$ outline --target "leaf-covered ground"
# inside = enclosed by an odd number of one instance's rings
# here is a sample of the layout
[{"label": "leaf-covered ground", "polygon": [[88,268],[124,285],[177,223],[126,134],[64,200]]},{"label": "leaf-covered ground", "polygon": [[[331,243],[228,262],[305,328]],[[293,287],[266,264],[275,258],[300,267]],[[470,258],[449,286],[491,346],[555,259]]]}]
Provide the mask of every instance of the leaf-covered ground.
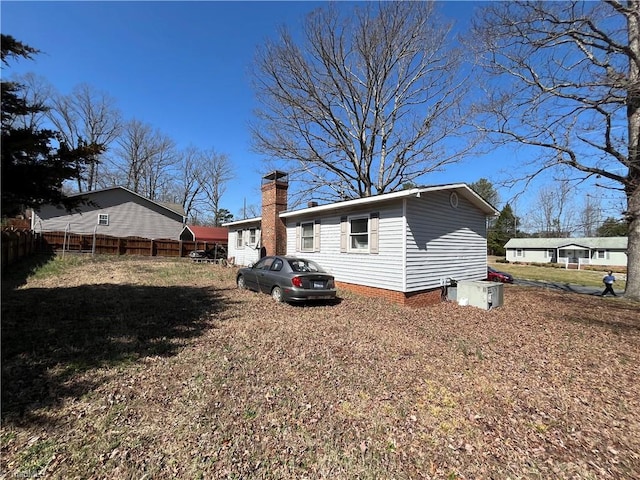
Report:
[{"label": "leaf-covered ground", "polygon": [[2,292],[2,444],[0,474],[7,478],[31,475],[65,479],[167,478],[488,479],[548,478],[567,479],[640,479],[640,307],[627,301],[506,285],[503,307],[489,311],[447,303],[424,309],[406,308],[340,291],[340,303],[309,306],[276,305],[269,296],[235,289],[234,270],[187,261],[114,260],[76,262],[53,275],[32,276],[19,288]]}]

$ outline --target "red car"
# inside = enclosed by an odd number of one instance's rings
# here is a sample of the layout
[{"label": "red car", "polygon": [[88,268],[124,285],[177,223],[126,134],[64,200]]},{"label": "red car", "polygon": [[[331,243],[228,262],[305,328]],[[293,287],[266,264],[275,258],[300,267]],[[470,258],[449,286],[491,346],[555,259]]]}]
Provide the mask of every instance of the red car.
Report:
[{"label": "red car", "polygon": [[488,272],[487,273],[487,280],[496,282],[509,283],[515,282],[513,276],[507,273],[498,271],[491,267],[487,267]]}]

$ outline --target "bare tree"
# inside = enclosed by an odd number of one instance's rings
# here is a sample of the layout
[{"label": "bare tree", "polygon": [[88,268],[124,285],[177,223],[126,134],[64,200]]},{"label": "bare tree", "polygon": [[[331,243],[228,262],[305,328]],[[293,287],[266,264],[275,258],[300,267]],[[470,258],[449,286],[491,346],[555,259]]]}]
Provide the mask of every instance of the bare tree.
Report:
[{"label": "bare tree", "polygon": [[601,204],[591,195],[587,194],[580,214],[580,226],[584,236],[588,237],[597,236],[598,228],[602,225],[603,219]]},{"label": "bare tree", "polygon": [[179,170],[174,187],[176,191],[176,202],[181,204],[187,217],[192,221],[196,220],[199,216],[198,205],[198,201],[202,192],[202,184],[200,183],[201,173],[201,164],[202,154],[195,146],[190,146],[179,153],[179,158],[178,162]]},{"label": "bare tree", "polygon": [[112,165],[112,170],[119,184],[136,192],[142,192],[144,164],[150,161],[154,154],[152,142],[153,131],[151,126],[136,119],[134,119],[124,124],[120,137],[117,140],[117,145]]},{"label": "bare tree", "polygon": [[[106,93],[98,91],[86,84],[80,84],[74,88],[70,95],[53,95],[49,112],[49,118],[59,132],[62,141],[70,148],[77,148],[84,145],[95,144],[107,148],[112,141],[118,136],[121,125],[121,118],[119,110],[115,107],[115,100]],[[99,175],[98,168],[101,162],[101,157],[96,157],[82,172],[77,181],[78,192],[91,191],[98,185]]]},{"label": "bare tree", "polygon": [[22,90],[24,97],[30,105],[37,107],[16,119],[19,123],[15,126],[19,127],[36,130],[44,128],[44,123],[47,118],[47,112],[48,106],[53,95],[53,88],[49,82],[43,77],[31,73],[27,73],[22,75],[13,77],[12,81],[22,86]]},{"label": "bare tree", "polygon": [[140,193],[153,200],[159,200],[166,201],[171,187],[171,180],[178,161],[178,159],[175,147],[175,142],[167,135],[156,130],[151,139],[151,143],[149,151],[154,153],[142,165],[142,178],[144,182],[144,187]]},{"label": "bare tree", "polygon": [[[488,3],[474,24],[471,48],[478,48],[487,77],[487,102],[477,111],[481,129],[494,135],[495,142],[507,142],[536,147],[539,154],[523,179],[528,180],[547,168],[564,167],[577,176],[576,181],[595,179],[597,185],[610,190],[617,189],[624,192],[627,202],[626,217],[629,223],[627,295],[640,301],[640,159],[639,154],[640,118],[640,0],[607,0],[602,2],[525,2],[517,1]],[[490,76],[495,76],[498,81],[492,84]]]},{"label": "bare tree", "polygon": [[473,137],[462,129],[462,103],[466,90],[458,75],[462,56],[447,44],[450,26],[437,16],[433,2],[368,2],[354,7],[350,15],[341,15],[350,7],[331,5],[312,12],[304,24],[304,40],[300,46],[284,27],[276,42],[268,42],[258,54],[255,77],[256,91],[262,107],[257,113],[258,122],[252,127],[255,149],[273,159],[285,161],[291,180],[303,180],[306,187],[302,194],[311,192],[319,199],[364,197],[401,189],[403,185],[458,160],[469,146],[451,152],[444,143],[456,136],[468,140]]},{"label": "bare tree", "polygon": [[222,212],[221,203],[222,196],[225,193],[228,182],[233,178],[233,167],[227,155],[218,153],[213,148],[203,153],[200,163],[201,170],[200,173],[200,183],[205,197],[205,201],[209,211],[213,212],[213,221],[214,225],[221,225],[221,216],[227,215],[228,211]]},{"label": "bare tree", "polygon": [[246,204],[246,201],[242,208],[243,209],[238,210],[236,216],[238,219],[242,219],[253,218],[261,216],[262,212],[261,211],[261,206],[257,204]]},{"label": "bare tree", "polygon": [[575,230],[574,205],[572,194],[572,188],[568,182],[558,182],[558,183],[542,187],[538,192],[535,203],[531,211],[527,216],[528,227],[534,231],[540,236],[549,238],[556,237],[567,237],[572,235]]},{"label": "bare tree", "polygon": [[217,225],[229,219],[229,212],[221,207],[221,200],[226,190],[226,185],[233,177],[233,168],[226,155],[217,153],[214,149],[203,151],[194,146],[190,146],[176,154],[176,162],[169,171],[171,175],[164,184],[163,201],[181,204],[191,224],[212,224]]},{"label": "bare tree", "polygon": [[111,164],[112,177],[117,178],[117,183],[153,200],[165,200],[171,190],[171,179],[178,161],[173,140],[166,135],[152,128],[150,124],[134,119],[125,124],[117,141],[116,155]]}]

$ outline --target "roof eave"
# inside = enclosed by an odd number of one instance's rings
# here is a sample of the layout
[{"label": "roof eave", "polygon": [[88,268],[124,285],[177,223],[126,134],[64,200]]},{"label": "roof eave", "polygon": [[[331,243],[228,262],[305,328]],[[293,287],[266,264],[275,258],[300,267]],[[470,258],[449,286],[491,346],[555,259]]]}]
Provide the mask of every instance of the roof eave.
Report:
[{"label": "roof eave", "polygon": [[68,195],[67,197],[71,198],[76,197],[82,197],[94,194],[108,191],[113,190],[123,190],[132,194],[140,198],[150,202],[160,207],[161,208],[179,216],[182,217],[184,223],[186,216],[185,212],[176,211],[154,200],[148,198],[126,187],[120,186],[116,186],[114,187],[108,187],[87,192],[82,192]]},{"label": "roof eave", "polygon": [[236,221],[228,222],[222,224],[222,227],[229,227],[240,226],[244,224],[248,224],[261,222],[262,217],[255,217],[253,218],[240,220]]},{"label": "roof eave", "polygon": [[379,195],[349,200],[296,210],[282,212],[279,214],[280,218],[288,218],[298,216],[320,213],[330,210],[334,210],[338,208],[343,209],[382,202],[411,197],[413,196],[418,197],[424,193],[447,190],[464,191],[467,199],[468,199],[488,216],[496,216],[499,212],[492,206],[478,195],[467,185],[463,183],[415,188]]}]

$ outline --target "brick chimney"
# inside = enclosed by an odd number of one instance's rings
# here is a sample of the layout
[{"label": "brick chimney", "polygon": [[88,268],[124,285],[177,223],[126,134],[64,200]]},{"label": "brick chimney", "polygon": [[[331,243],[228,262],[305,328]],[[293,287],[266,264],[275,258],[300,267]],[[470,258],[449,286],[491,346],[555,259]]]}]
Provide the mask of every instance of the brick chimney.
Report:
[{"label": "brick chimney", "polygon": [[274,171],[263,177],[261,189],[262,193],[262,210],[261,233],[262,244],[266,251],[266,255],[282,255],[286,254],[286,228],[284,222],[279,218],[279,213],[287,209],[288,174],[280,171]]}]

